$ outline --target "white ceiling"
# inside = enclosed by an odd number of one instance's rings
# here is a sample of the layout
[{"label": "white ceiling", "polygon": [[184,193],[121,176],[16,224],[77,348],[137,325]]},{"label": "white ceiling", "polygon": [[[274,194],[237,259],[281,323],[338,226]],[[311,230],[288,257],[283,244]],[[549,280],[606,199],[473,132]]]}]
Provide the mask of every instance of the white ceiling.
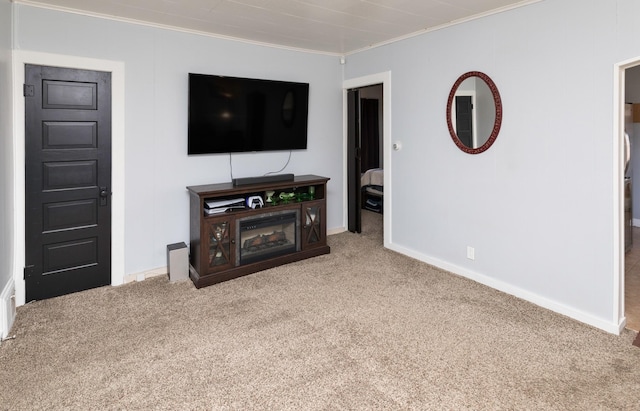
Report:
[{"label": "white ceiling", "polygon": [[35,0],[14,0],[14,2],[150,24],[274,45],[282,47],[308,50],[322,53],[342,55],[407,37],[432,29],[521,6],[540,0],[308,0]]}]

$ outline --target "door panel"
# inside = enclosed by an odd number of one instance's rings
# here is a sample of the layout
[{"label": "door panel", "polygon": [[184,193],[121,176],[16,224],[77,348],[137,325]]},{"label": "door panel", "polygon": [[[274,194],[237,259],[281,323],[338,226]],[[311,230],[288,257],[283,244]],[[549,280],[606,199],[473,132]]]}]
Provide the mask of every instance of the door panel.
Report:
[{"label": "door panel", "polygon": [[355,90],[349,90],[347,95],[348,107],[347,162],[348,185],[347,189],[348,193],[348,231],[357,233],[361,233],[361,203],[362,199],[361,190],[361,161],[360,152],[361,146],[360,127],[359,92],[356,88]]},{"label": "door panel", "polygon": [[97,122],[45,122],[43,125],[43,149],[76,149],[97,148]]},{"label": "door panel", "polygon": [[84,199],[76,201],[65,201],[43,204],[43,233],[82,227],[97,226],[97,214],[98,212],[96,199]]},{"label": "door panel", "polygon": [[111,170],[111,73],[30,65],[26,65],[25,106],[25,157],[26,241],[25,247],[26,265],[25,273],[26,301],[42,299],[109,284],[111,277],[111,204],[110,200]]},{"label": "door panel", "polygon": [[43,260],[43,274],[49,274],[63,270],[70,269],[92,265],[97,265],[97,238],[85,238],[72,241],[57,243],[46,244],[44,247]]},{"label": "door panel", "polygon": [[93,159],[88,161],[75,161],[65,162],[59,161],[51,162],[47,162],[42,165],[43,169],[43,191],[51,191],[63,189],[77,189],[93,187],[97,187],[97,164]]},{"label": "door panel", "polygon": [[91,110],[96,110],[97,106],[97,83],[70,82],[55,80],[49,80],[43,79],[42,83],[43,87],[43,103],[42,108],[47,109],[68,109]]},{"label": "door panel", "polygon": [[462,143],[467,147],[472,148],[476,148],[473,143],[472,138],[473,132],[473,120],[472,111],[473,109],[471,96],[456,96],[456,134]]}]

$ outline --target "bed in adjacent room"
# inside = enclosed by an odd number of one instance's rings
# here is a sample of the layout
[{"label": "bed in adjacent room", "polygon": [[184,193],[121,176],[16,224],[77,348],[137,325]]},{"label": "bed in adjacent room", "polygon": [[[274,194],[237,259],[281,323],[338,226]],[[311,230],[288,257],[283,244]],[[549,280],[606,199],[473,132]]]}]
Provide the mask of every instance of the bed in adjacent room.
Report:
[{"label": "bed in adjacent room", "polygon": [[362,208],[379,213],[383,213],[383,195],[384,173],[382,168],[374,168],[368,170],[362,174],[361,178],[362,198]]}]

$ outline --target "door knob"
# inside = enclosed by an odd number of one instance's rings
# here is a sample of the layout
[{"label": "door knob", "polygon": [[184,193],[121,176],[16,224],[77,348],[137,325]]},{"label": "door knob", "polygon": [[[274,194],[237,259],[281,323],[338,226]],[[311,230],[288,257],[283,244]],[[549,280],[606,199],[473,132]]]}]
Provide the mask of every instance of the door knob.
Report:
[{"label": "door knob", "polygon": [[106,206],[108,197],[110,194],[107,188],[108,187],[100,187],[99,190],[100,202],[100,206]]}]

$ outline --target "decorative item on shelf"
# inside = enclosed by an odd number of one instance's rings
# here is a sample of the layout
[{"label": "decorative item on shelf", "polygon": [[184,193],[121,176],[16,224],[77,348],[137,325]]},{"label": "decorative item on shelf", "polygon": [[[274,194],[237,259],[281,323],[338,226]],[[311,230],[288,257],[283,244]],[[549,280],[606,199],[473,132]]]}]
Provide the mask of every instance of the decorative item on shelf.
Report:
[{"label": "decorative item on shelf", "polygon": [[266,191],[265,194],[266,199],[265,202],[268,203],[273,203],[273,197],[275,193],[275,191]]},{"label": "decorative item on shelf", "polygon": [[304,192],[298,192],[300,193],[296,193],[296,201],[298,202],[307,201],[313,198],[308,193]]},{"label": "decorative item on shelf", "polygon": [[290,202],[295,198],[295,194],[294,192],[290,192],[286,193],[287,192],[282,192],[279,194],[279,198],[282,202],[282,203],[286,204]]},{"label": "decorative item on shelf", "polygon": [[313,200],[315,197],[315,186],[309,186],[308,189],[308,193],[311,200]]}]

